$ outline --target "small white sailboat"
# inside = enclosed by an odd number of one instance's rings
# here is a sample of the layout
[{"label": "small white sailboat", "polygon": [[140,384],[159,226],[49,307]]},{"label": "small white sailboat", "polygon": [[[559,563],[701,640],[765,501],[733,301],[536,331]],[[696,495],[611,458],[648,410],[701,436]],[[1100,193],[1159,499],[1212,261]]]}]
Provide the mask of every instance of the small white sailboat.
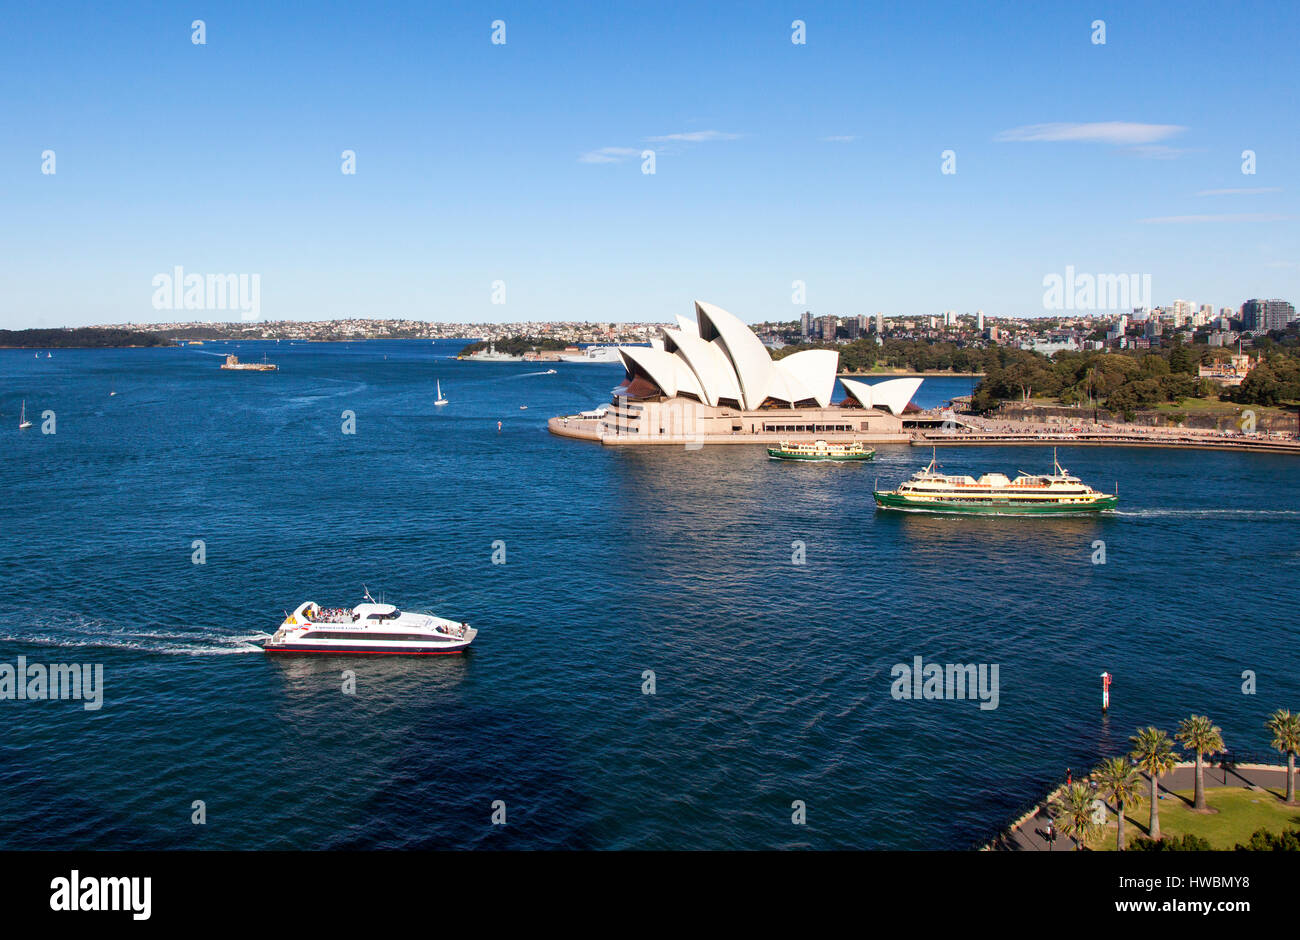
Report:
[{"label": "small white sailboat", "polygon": [[443,397],[440,386],[440,380],[436,381],[437,391],[437,397],[434,403],[435,405],[440,406],[448,404],[448,400]]},{"label": "small white sailboat", "polygon": [[19,429],[24,429],[32,427],[32,422],[26,419],[25,412],[25,400],[23,400],[21,409]]}]

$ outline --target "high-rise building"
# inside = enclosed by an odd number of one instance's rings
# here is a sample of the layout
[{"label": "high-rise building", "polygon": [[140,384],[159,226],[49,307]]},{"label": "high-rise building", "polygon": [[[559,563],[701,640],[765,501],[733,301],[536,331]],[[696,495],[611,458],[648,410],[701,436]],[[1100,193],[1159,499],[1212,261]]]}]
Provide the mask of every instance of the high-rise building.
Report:
[{"label": "high-rise building", "polygon": [[884,329],[883,318],[883,312],[877,312],[875,319],[875,329],[877,334],[882,334]]},{"label": "high-rise building", "polygon": [[1244,330],[1255,332],[1262,332],[1285,329],[1287,324],[1296,318],[1295,308],[1291,303],[1278,299],[1261,300],[1252,299],[1245,302],[1240,310]]},{"label": "high-rise building", "polygon": [[807,339],[812,335],[813,317],[810,311],[805,311],[801,317],[801,334],[802,338]]},{"label": "high-rise building", "polygon": [[982,309],[976,310],[976,327],[977,331],[982,332],[984,329],[984,313]]},{"label": "high-rise building", "polygon": [[818,318],[819,330],[818,330],[820,337],[823,341],[835,341],[838,324],[838,319],[834,316],[829,315]]}]

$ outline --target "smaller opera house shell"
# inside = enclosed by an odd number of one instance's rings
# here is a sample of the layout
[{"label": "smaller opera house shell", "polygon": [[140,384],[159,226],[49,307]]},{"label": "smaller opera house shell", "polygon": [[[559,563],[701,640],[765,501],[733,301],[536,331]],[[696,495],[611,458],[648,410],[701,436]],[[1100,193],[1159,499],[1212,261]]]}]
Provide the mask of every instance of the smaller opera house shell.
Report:
[{"label": "smaller opera house shell", "polygon": [[607,407],[549,421],[550,429],[557,434],[599,440],[603,443],[751,443],[827,439],[872,442],[907,442],[900,416],[921,384],[921,378],[899,378],[871,385],[849,379],[839,380],[847,394],[839,403],[833,403],[840,355],[835,350],[805,350],[775,361],[752,330],[737,317],[715,305],[697,301],[695,323],[679,315],[677,328],[667,328],[651,346],[625,346],[618,349],[627,374]]}]

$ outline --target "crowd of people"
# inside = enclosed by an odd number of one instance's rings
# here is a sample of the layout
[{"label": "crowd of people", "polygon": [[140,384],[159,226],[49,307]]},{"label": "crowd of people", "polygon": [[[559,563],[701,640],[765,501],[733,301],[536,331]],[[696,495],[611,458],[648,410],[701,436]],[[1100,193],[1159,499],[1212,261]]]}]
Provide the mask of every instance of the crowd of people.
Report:
[{"label": "crowd of people", "polygon": [[1056,422],[1044,421],[1011,421],[942,412],[945,424],[941,428],[919,431],[918,437],[929,442],[954,437],[976,439],[986,438],[1061,441],[1065,440],[1124,441],[1224,445],[1237,444],[1247,447],[1263,445],[1300,448],[1296,435],[1273,431],[1246,431],[1235,429],[1199,428],[1061,420]]}]

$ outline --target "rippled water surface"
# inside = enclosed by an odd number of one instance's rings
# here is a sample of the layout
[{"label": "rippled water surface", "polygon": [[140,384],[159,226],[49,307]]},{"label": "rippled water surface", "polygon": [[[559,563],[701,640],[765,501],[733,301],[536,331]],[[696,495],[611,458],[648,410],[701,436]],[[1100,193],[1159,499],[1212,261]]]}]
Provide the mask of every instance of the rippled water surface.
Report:
[{"label": "rippled water surface", "polygon": [[[622,373],[613,365],[559,364],[552,376],[527,363],[459,363],[447,358],[460,345],[411,342],[216,345],[162,350],[56,351],[52,360],[0,350],[0,490],[6,499],[0,537],[0,662],[103,663],[106,701],[98,712],[67,701],[0,701],[0,847],[964,848],[986,838],[1055,777],[1119,748],[1139,721],[1168,727],[1194,709],[1211,715],[1236,747],[1266,748],[1263,717],[1276,706],[1300,707],[1293,586],[1300,571],[1295,461],[1279,455],[1063,447],[1061,461],[1094,486],[1120,485],[1121,512],[1099,519],[1008,519],[876,514],[871,484],[899,482],[929,458],[923,450],[889,445],[868,465],[795,465],[769,461],[760,446],[609,448],[548,436],[545,418],[604,402]],[[359,602],[363,583],[402,607],[428,607],[481,629],[469,656],[425,659],[270,659],[245,642],[307,598],[329,606]],[[919,655],[933,662],[999,664],[999,707],[981,711],[973,701],[894,701],[889,670]],[[949,472],[1049,470],[1050,449],[955,448],[939,455]],[[227,350],[280,363],[279,373],[226,373],[216,367]],[[927,406],[970,389],[969,379],[927,379],[918,400]],[[1099,672],[1116,675],[1110,716],[1099,714]],[[490,826],[492,801],[505,801],[508,825]],[[807,826],[790,824],[792,801],[807,803]],[[1241,694],[1244,669],[1257,672],[1258,695]],[[191,825],[192,801],[206,801],[207,825]],[[56,413],[57,434],[39,434],[43,411]],[[37,427],[15,431],[21,399]],[[356,435],[341,434],[343,411],[356,413]],[[206,543],[206,564],[192,564],[193,540]],[[344,670],[356,672],[356,694],[342,694]],[[641,694],[645,670],[655,672],[656,695]],[[1105,541],[1106,565],[1092,564],[1095,541]],[[506,564],[491,564],[495,541],[505,542]],[[452,404],[433,407],[435,378]]]}]

